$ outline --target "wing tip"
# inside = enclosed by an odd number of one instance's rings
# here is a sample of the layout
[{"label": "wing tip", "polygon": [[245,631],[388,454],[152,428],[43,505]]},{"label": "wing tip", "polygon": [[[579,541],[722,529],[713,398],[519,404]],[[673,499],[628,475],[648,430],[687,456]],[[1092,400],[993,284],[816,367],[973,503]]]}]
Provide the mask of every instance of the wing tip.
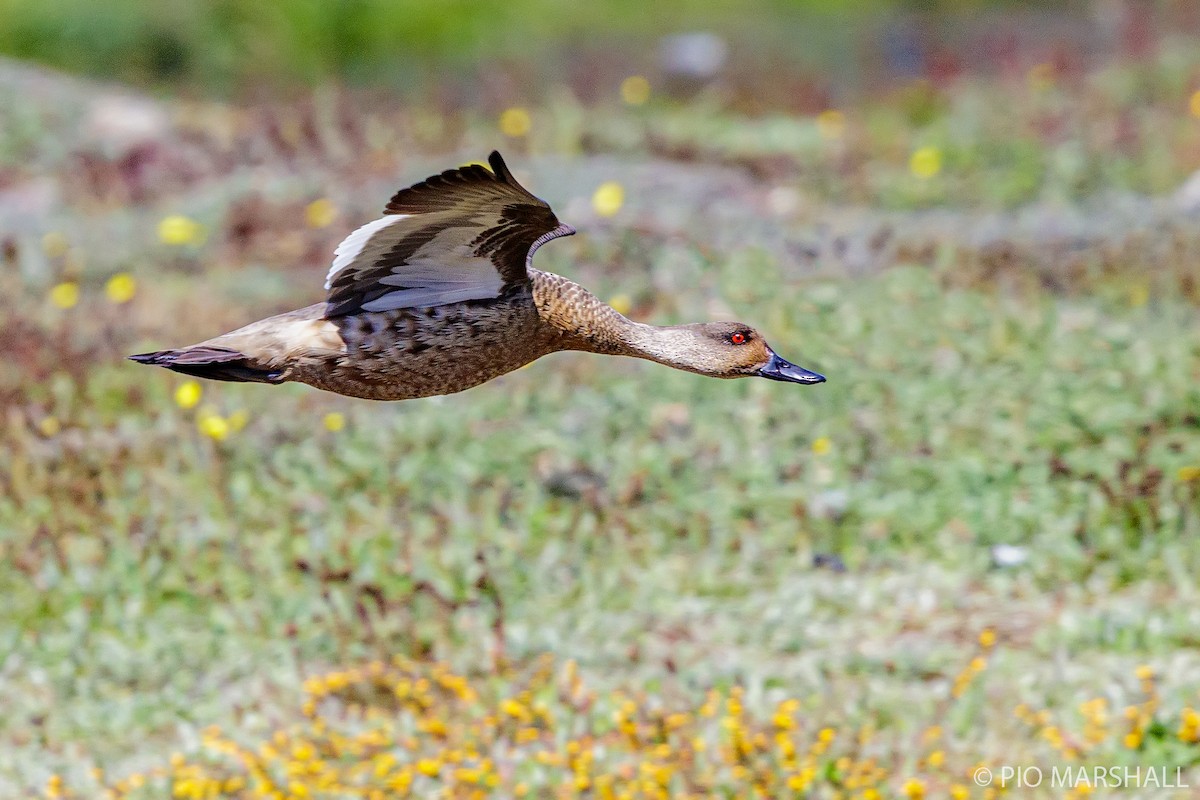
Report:
[{"label": "wing tip", "polygon": [[495,176],[504,183],[515,183],[512,174],[498,150],[493,150],[488,157],[488,162]]}]

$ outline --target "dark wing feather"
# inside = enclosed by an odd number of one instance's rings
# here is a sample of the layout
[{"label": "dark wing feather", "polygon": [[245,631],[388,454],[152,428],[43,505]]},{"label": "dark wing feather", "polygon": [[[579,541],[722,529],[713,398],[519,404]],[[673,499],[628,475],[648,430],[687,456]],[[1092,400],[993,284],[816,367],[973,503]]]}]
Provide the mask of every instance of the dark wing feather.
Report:
[{"label": "dark wing feather", "polygon": [[327,279],[328,316],[411,307],[425,307],[499,296],[508,286],[528,281],[527,269],[534,251],[548,240],[574,233],[572,227],[560,224],[549,206],[516,182],[500,155],[494,151],[489,158],[492,172],[477,164],[443,172],[396,193],[383,211],[385,216],[357,230],[340,245]]}]

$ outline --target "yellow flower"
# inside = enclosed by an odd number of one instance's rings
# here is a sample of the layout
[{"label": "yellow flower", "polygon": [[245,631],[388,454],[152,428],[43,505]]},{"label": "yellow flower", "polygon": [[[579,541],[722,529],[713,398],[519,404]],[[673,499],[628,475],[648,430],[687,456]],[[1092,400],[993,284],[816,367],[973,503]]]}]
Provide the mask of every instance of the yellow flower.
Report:
[{"label": "yellow flower", "polygon": [[1200,481],[1200,465],[1189,465],[1179,469],[1177,473],[1177,478],[1179,482],[1189,482]]},{"label": "yellow flower", "polygon": [[961,784],[955,784],[950,787],[950,793],[952,800],[967,800],[970,794],[969,789],[965,786]]},{"label": "yellow flower", "polygon": [[624,189],[618,182],[608,181],[601,184],[595,191],[592,197],[593,208],[601,217],[610,217],[616,214],[622,206],[624,201]]},{"label": "yellow flower", "polygon": [[651,89],[649,81],[641,75],[633,75],[624,79],[620,86],[620,94],[623,101],[630,105],[641,105],[646,103],[650,97]]},{"label": "yellow flower", "polygon": [[337,432],[344,429],[346,422],[344,414],[337,412],[329,412],[323,416],[323,424],[326,430],[333,432]]},{"label": "yellow flower", "polygon": [[416,767],[417,771],[424,775],[431,777],[435,776],[439,773],[441,766],[437,760],[431,759],[422,759],[417,762]]},{"label": "yellow flower", "polygon": [[1123,743],[1126,748],[1132,749],[1136,749],[1140,747],[1142,743],[1142,736],[1140,732],[1134,731],[1127,734],[1123,738]]},{"label": "yellow flower", "polygon": [[979,635],[979,645],[985,649],[990,649],[995,646],[997,640],[997,636],[993,628],[985,628]]},{"label": "yellow flower", "polygon": [[935,176],[942,170],[942,153],[937,147],[929,146],[923,146],[914,151],[910,159],[909,165],[911,173],[916,177],[922,179],[929,179]]},{"label": "yellow flower", "polygon": [[38,423],[38,428],[42,435],[48,437],[52,437],[58,434],[61,430],[61,424],[57,418],[53,416],[47,416]]},{"label": "yellow flower", "polygon": [[913,800],[919,800],[925,796],[925,785],[919,780],[914,778],[906,781],[902,787],[902,793],[907,797]]},{"label": "yellow flower", "polygon": [[804,773],[789,776],[786,783],[789,789],[796,792],[802,792],[809,786],[809,779]]},{"label": "yellow flower", "polygon": [[828,454],[832,448],[832,441],[827,437],[819,437],[812,443],[812,450],[815,455],[822,456]]},{"label": "yellow flower", "polygon": [[930,766],[934,768],[940,768],[944,763],[945,757],[944,752],[940,750],[937,750],[930,753],[927,760]]},{"label": "yellow flower", "polygon": [[1153,668],[1148,665],[1141,665],[1136,668],[1135,673],[1136,676],[1139,680],[1146,681],[1152,680],[1155,676]]},{"label": "yellow flower", "polygon": [[199,242],[203,235],[203,230],[199,223],[183,215],[171,215],[162,219],[158,226],[158,234],[160,241],[167,245],[180,246]]},{"label": "yellow flower", "polygon": [[217,441],[222,441],[227,438],[231,430],[231,426],[227,420],[216,413],[208,412],[200,415],[197,421],[197,425],[201,433]]},{"label": "yellow flower", "polygon": [[105,287],[105,293],[109,300],[116,304],[122,304],[131,300],[136,293],[137,288],[136,281],[130,274],[123,272],[114,275],[107,280]]},{"label": "yellow flower", "polygon": [[78,303],[80,293],[78,284],[72,281],[66,281],[56,285],[51,289],[49,297],[53,305],[61,309],[70,309]]},{"label": "yellow flower", "polygon": [[817,117],[816,122],[818,131],[823,138],[831,141],[841,138],[844,133],[846,124],[844,115],[841,111],[830,109],[821,112]]},{"label": "yellow flower", "polygon": [[509,698],[502,701],[500,705],[500,711],[511,718],[527,721],[532,718],[527,708],[518,701],[511,698]]},{"label": "yellow flower", "polygon": [[514,138],[526,136],[532,128],[532,120],[528,111],[521,107],[511,107],[502,112],[499,118],[499,128],[504,135]]},{"label": "yellow flower", "polygon": [[193,380],[189,380],[180,385],[175,392],[174,398],[177,405],[184,410],[188,410],[194,408],[200,401],[202,394],[202,388],[198,382]]},{"label": "yellow flower", "polygon": [[626,294],[617,294],[609,300],[608,305],[622,315],[627,315],[632,308],[632,299]]},{"label": "yellow flower", "polygon": [[1198,90],[1191,95],[1189,103],[1189,107],[1191,115],[1196,118],[1200,118],[1200,90]]},{"label": "yellow flower", "polygon": [[305,216],[306,224],[312,228],[323,228],[328,226],[336,219],[338,211],[335,205],[328,198],[320,198],[309,203],[305,209]]}]

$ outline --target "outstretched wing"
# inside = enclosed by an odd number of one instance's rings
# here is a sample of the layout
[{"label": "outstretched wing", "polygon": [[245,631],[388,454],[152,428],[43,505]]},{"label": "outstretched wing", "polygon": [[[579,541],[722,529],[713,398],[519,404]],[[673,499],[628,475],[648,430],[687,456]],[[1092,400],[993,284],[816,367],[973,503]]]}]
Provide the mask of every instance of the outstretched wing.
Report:
[{"label": "outstretched wing", "polygon": [[528,281],[527,268],[536,249],[549,240],[576,232],[569,226],[560,224],[548,204],[528,192],[515,180],[497,151],[489,156],[491,171],[477,164],[446,171],[398,192],[385,207],[384,216],[357,229],[338,246],[327,280],[327,317],[414,307],[427,307],[496,297],[508,287]]}]

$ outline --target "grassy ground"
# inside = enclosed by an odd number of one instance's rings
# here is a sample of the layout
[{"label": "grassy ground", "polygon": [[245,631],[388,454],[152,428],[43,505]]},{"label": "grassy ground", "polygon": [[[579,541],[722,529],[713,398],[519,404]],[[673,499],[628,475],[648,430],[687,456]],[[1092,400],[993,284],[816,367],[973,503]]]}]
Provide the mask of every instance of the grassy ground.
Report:
[{"label": "grassy ground", "polygon": [[[402,181],[483,152],[499,137],[490,118],[362,113],[359,128],[328,121],[341,99],[315,98],[310,114],[167,107],[153,147],[129,163],[99,146],[92,96],[70,89],[5,129],[4,283],[0,450],[0,786],[12,794],[137,797],[563,796],[996,797],[972,779],[976,768],[1040,767],[1046,783],[1008,794],[1062,796],[1053,768],[1154,766],[1197,786],[1200,481],[1200,373],[1194,233],[1178,206],[1128,196],[1077,221],[1056,215],[1075,189],[1037,168],[1014,197],[994,196],[992,176],[1021,170],[990,127],[961,128],[982,96],[1017,123],[1036,117],[1052,86],[973,84],[940,98],[936,121],[874,107],[768,124],[725,108],[579,106],[560,98],[530,111],[533,129],[508,139],[508,160],[584,234],[539,251],[539,266],[575,277],[645,321],[670,322],[730,315],[758,325],[781,354],[831,377],[822,387],[706,380],[641,362],[561,354],[462,395],[390,406],[354,401],[301,388],[199,384],[121,361],[124,353],[186,342],[316,298],[329,248]],[[1173,189],[1200,151],[1179,61],[1088,77],[1098,93],[1133,74],[1167,90],[1109,106],[1063,91],[1054,98],[1084,131],[1138,110],[1172,121],[1143,131],[1127,172],[1109,171],[1101,144],[1077,143],[1082,173],[1104,190]],[[1020,202],[1059,233],[992,211]],[[1098,796],[1188,796],[1188,790],[1098,789]],[[991,163],[950,158],[941,130],[967,152],[996,154]],[[704,136],[679,120],[717,120]]]}]

